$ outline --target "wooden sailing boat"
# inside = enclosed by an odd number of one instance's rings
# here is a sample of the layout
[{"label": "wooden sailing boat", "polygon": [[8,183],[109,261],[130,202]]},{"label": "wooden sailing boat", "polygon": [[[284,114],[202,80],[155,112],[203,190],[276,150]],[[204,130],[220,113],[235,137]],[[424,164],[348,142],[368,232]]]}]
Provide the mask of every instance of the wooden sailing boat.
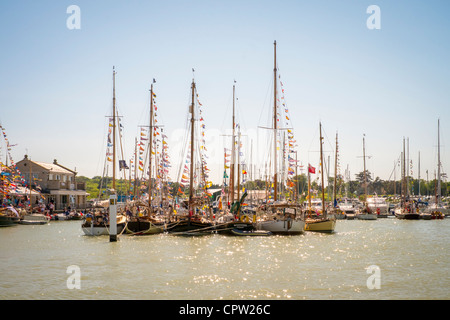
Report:
[{"label": "wooden sailing boat", "polygon": [[[238,139],[238,149],[236,153],[236,136],[235,129],[236,129],[235,114],[235,104],[236,100],[235,93],[235,83],[233,86],[232,122],[231,160],[230,166],[229,187],[229,192],[228,197],[230,202],[230,206],[229,210],[225,209],[219,217],[214,221],[215,225],[215,232],[223,234],[238,235],[254,235],[255,228],[252,221],[255,216],[251,217],[247,215],[242,215],[241,207],[247,195],[245,191],[240,200],[240,160],[237,161],[237,171],[236,168],[236,154],[238,155],[239,160],[240,150],[240,139]],[[237,198],[235,202],[235,179],[237,179]],[[265,234],[263,233],[258,233],[258,235]],[[240,137],[240,130],[238,134]]]},{"label": "wooden sailing boat", "polygon": [[126,233],[133,235],[151,235],[161,233],[164,231],[164,223],[156,220],[152,217],[153,213],[152,194],[153,189],[152,186],[152,158],[153,143],[154,113],[153,115],[154,107],[153,103],[155,95],[153,89],[153,82],[150,89],[150,107],[149,136],[148,154],[149,162],[148,195],[148,201],[145,215],[132,218],[126,225]]},{"label": "wooden sailing boat", "polygon": [[[110,234],[109,229],[109,220],[108,215],[105,211],[105,213],[96,215],[95,213],[93,214],[88,213],[85,219],[82,224],[82,229],[85,234],[91,236],[108,235]],[[112,188],[112,192],[115,193],[116,191],[116,124],[116,109],[115,86],[115,76],[116,74],[114,66],[113,69],[113,106],[112,127],[112,131],[113,135],[112,139],[113,155],[112,163],[113,169]],[[117,217],[117,232],[118,234],[122,233],[125,227],[126,223],[126,216],[118,214]]]},{"label": "wooden sailing boat", "polygon": [[364,206],[361,210],[356,213],[356,218],[362,220],[376,220],[377,218],[377,214],[371,210],[371,209],[368,204],[367,200],[368,194],[367,189],[368,185],[367,176],[366,165],[365,158],[366,160],[365,149],[365,136],[363,136],[363,156],[364,168],[363,166],[364,174],[364,185],[365,195]]},{"label": "wooden sailing boat", "polygon": [[[395,209],[395,214],[396,218],[400,219],[413,220],[419,220],[420,216],[415,207],[413,202],[409,196],[409,189],[406,172],[406,162],[405,143],[405,139],[403,139],[402,165],[402,181],[401,202],[400,207]],[[408,151],[409,149],[409,142],[408,144]]]},{"label": "wooden sailing boat", "polygon": [[327,215],[327,209],[325,204],[324,185],[323,157],[323,150],[322,143],[323,145],[322,128],[321,123],[319,123],[320,131],[320,158],[322,190],[322,217],[317,217],[309,216],[305,218],[306,224],[305,229],[306,231],[329,232],[333,232],[335,228],[336,223],[336,219],[334,215],[329,217]]},{"label": "wooden sailing boat", "polygon": [[269,231],[274,234],[285,234],[289,235],[302,234],[305,229],[305,222],[299,205],[295,203],[281,203],[278,199],[277,148],[277,77],[276,43],[276,41],[274,41],[274,70],[273,111],[273,127],[271,128],[273,131],[273,155],[274,175],[273,179],[274,191],[274,200],[273,204],[266,205],[265,209],[259,211],[260,217],[256,223],[257,229]]},{"label": "wooden sailing boat", "polygon": [[197,208],[198,208],[205,204],[203,198],[195,196],[194,183],[194,173],[195,129],[195,101],[196,85],[194,79],[192,80],[191,89],[192,99],[190,107],[190,112],[191,116],[190,121],[190,154],[189,187],[189,196],[187,205],[188,215],[181,218],[178,214],[178,220],[169,224],[166,229],[169,233],[177,235],[183,235],[187,236],[208,234],[214,231],[214,224],[209,220],[197,214]]}]

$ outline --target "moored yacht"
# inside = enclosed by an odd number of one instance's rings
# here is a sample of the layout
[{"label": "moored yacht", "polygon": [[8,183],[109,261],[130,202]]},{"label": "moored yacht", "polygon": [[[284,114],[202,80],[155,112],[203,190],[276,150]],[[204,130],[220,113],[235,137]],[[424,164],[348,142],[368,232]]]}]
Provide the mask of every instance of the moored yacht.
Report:
[{"label": "moored yacht", "polygon": [[376,196],[367,198],[367,205],[370,210],[375,213],[376,213],[378,218],[388,218],[389,206],[387,203],[385,198]]}]

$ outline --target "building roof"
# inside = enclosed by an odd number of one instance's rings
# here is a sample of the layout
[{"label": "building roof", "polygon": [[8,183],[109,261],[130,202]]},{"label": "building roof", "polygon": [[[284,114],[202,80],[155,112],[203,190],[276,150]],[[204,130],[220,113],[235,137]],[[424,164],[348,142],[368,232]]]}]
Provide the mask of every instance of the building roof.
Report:
[{"label": "building roof", "polygon": [[74,174],[74,172],[63,168],[60,166],[56,164],[52,164],[41,162],[36,161],[32,161],[32,163],[36,164],[44,168],[52,173],[70,174]]}]

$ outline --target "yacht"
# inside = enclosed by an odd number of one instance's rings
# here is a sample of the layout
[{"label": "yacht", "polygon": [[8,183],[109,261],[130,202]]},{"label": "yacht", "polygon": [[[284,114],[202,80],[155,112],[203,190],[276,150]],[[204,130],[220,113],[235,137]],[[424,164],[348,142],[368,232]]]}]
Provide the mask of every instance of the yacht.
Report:
[{"label": "yacht", "polygon": [[377,214],[378,218],[387,218],[389,213],[389,206],[386,201],[386,199],[382,197],[375,196],[367,199],[367,204],[369,209],[373,212]]}]

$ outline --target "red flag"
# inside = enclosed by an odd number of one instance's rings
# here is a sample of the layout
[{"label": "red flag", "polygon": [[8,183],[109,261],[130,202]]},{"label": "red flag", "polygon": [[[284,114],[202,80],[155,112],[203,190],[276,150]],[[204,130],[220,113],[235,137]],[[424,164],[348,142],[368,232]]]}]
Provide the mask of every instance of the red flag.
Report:
[{"label": "red flag", "polygon": [[315,168],[313,167],[309,164],[308,165],[308,172],[314,174],[315,174]]}]

